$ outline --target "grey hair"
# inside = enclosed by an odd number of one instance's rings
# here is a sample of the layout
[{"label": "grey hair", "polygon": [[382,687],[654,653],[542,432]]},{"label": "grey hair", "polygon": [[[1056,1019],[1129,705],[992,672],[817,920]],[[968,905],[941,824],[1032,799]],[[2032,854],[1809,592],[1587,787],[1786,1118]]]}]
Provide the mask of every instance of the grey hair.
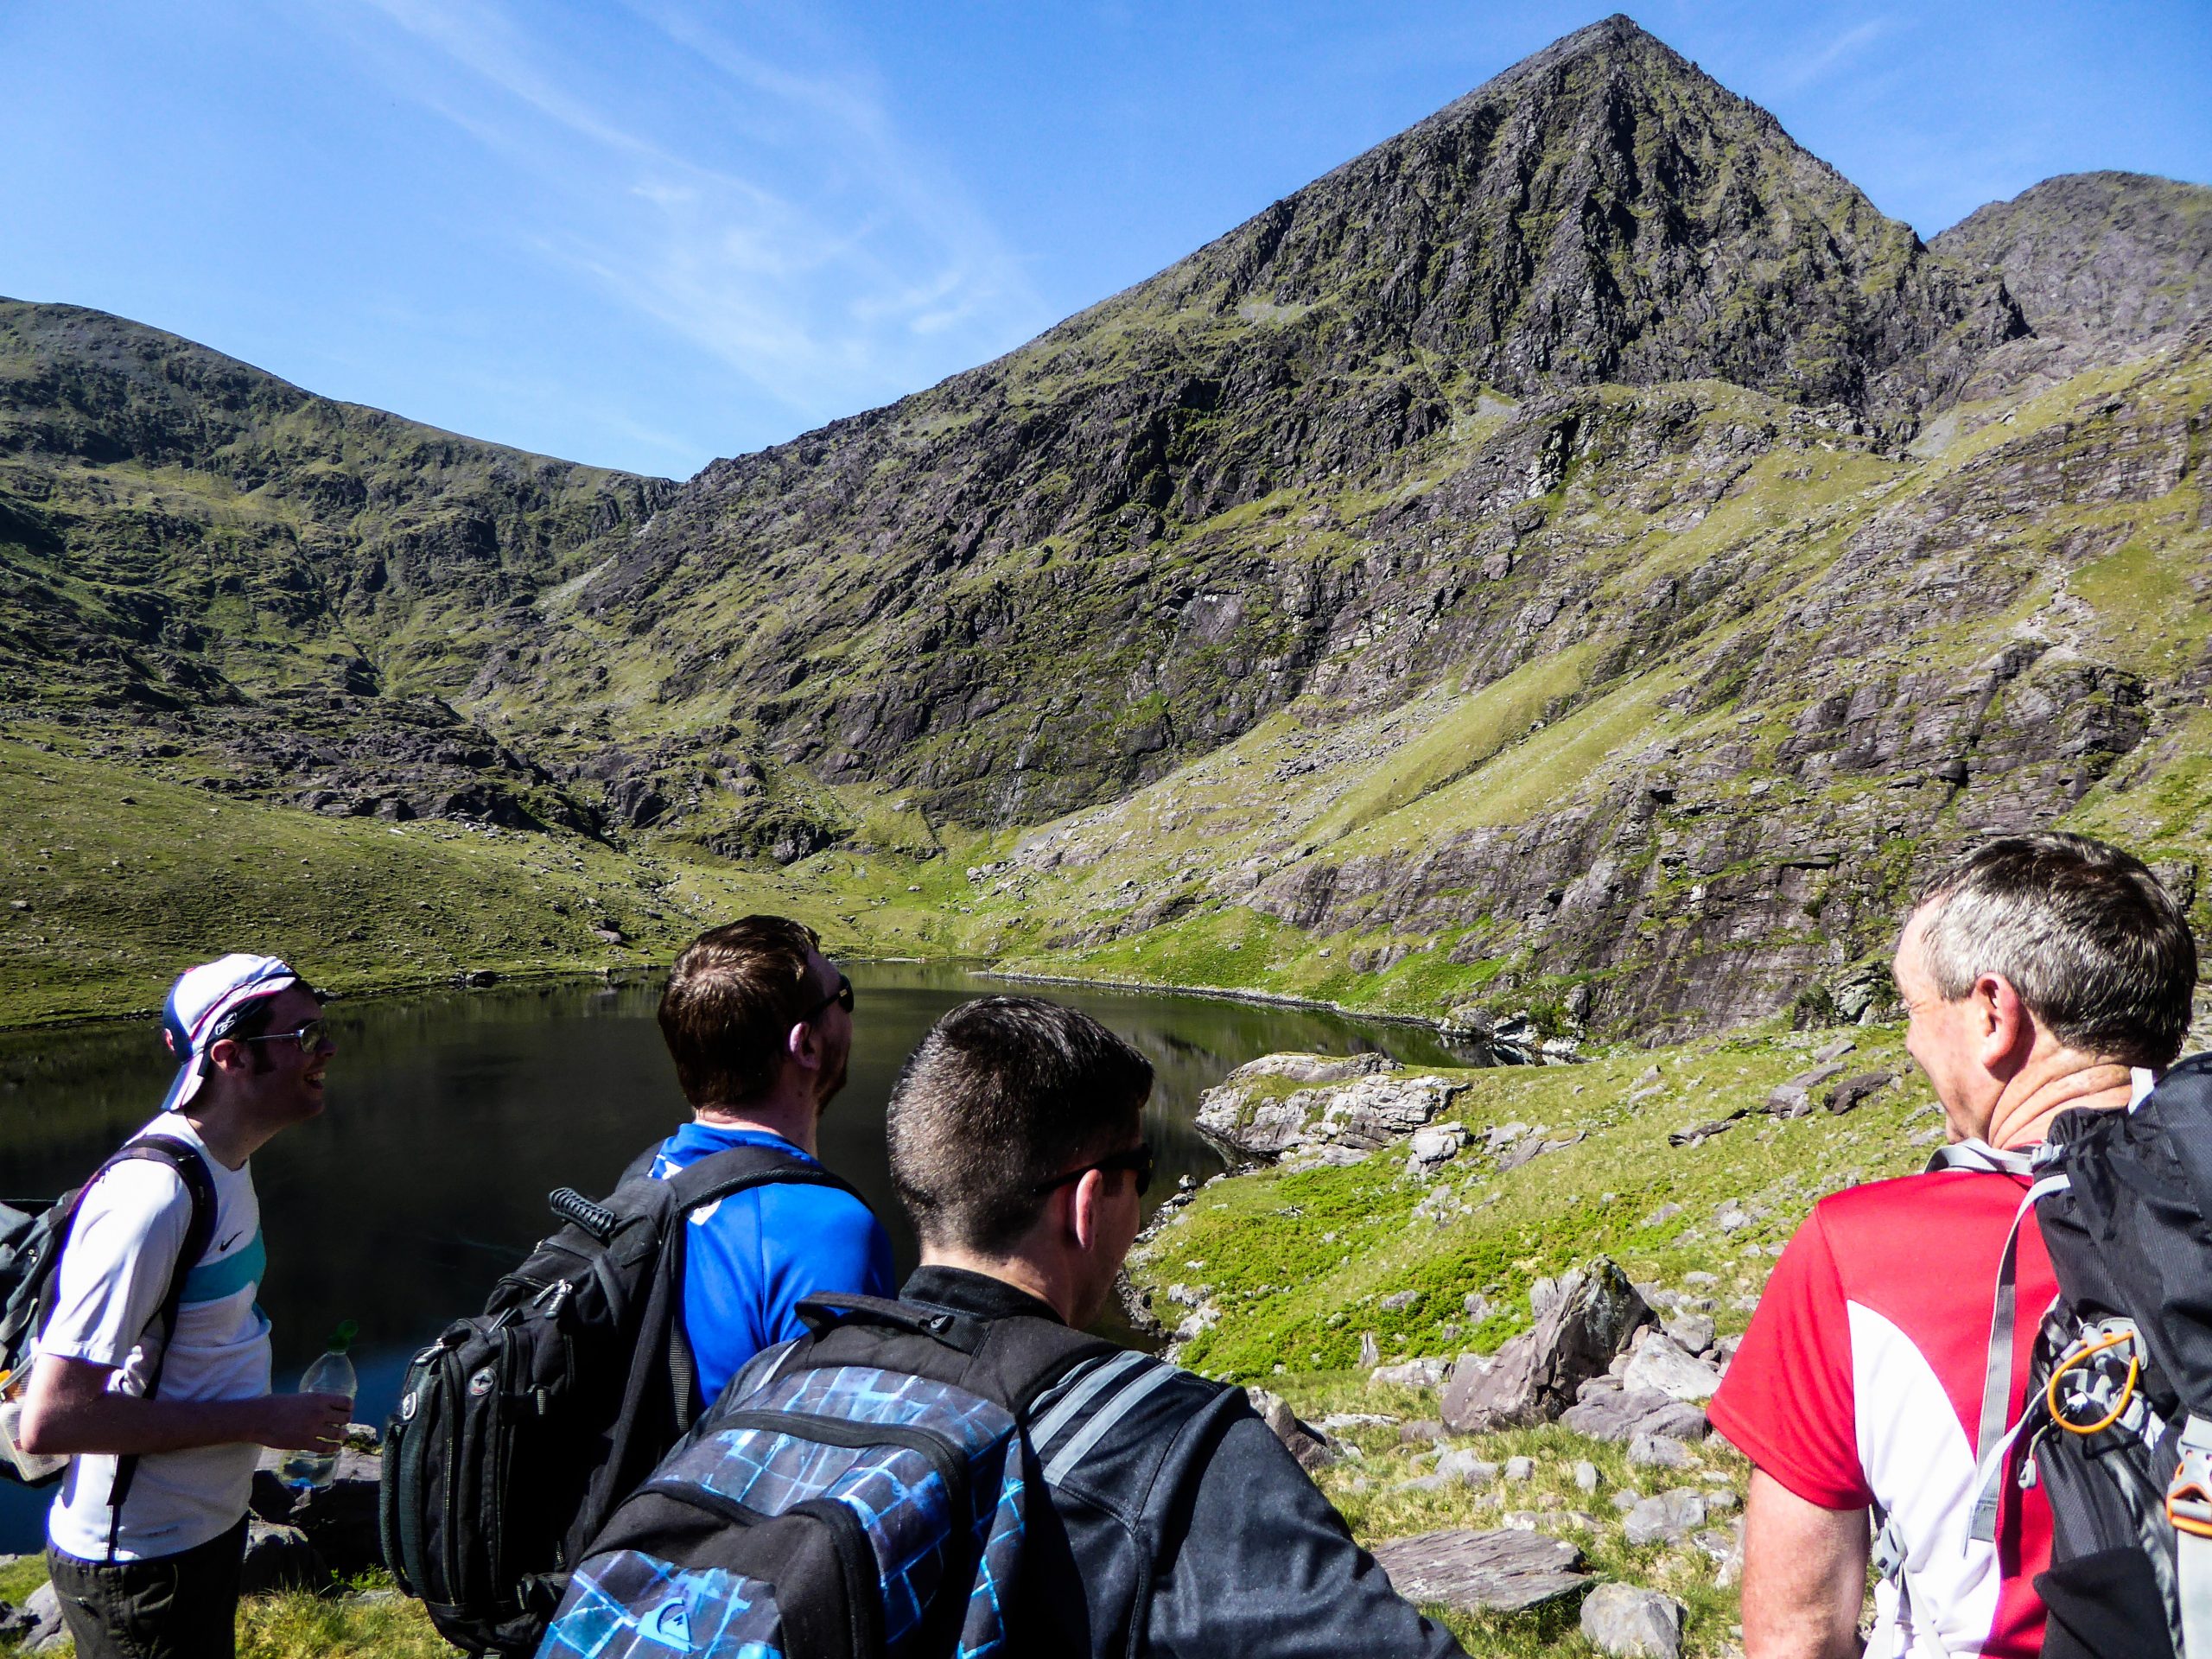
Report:
[{"label": "grey hair", "polygon": [[2182,908],[2139,860],[2116,848],[2078,834],[2049,831],[1993,838],[1955,861],[1923,887],[1916,908],[1923,912],[1923,962],[1939,995],[1949,1001],[1965,997],[1980,976],[1993,974],[2010,982],[2036,1020],[2071,1047],[2140,1065],[2164,1067],[2179,1053],[2190,1021],[2198,966],[2196,946]]}]

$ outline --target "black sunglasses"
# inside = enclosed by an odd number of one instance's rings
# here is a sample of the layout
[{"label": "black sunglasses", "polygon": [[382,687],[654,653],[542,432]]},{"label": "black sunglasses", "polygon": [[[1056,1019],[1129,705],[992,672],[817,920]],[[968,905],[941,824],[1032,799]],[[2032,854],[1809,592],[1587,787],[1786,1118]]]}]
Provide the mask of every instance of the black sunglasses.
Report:
[{"label": "black sunglasses", "polygon": [[847,976],[841,972],[838,976],[837,988],[830,995],[810,1007],[799,1015],[796,1023],[804,1024],[810,1022],[834,1003],[841,1007],[849,1014],[854,1010],[855,1000],[854,988]]},{"label": "black sunglasses", "polygon": [[295,1030],[247,1037],[231,1037],[229,1040],[250,1043],[289,1041],[295,1042],[302,1053],[313,1053],[326,1039],[329,1027],[327,1020],[318,1018],[306,1022]]},{"label": "black sunglasses", "polygon": [[1062,1174],[1036,1186],[1033,1190],[1040,1197],[1059,1186],[1077,1181],[1092,1170],[1106,1173],[1128,1169],[1135,1173],[1137,1195],[1141,1197],[1149,1187],[1154,1173],[1154,1155],[1147,1142],[1140,1142],[1136,1147]]}]

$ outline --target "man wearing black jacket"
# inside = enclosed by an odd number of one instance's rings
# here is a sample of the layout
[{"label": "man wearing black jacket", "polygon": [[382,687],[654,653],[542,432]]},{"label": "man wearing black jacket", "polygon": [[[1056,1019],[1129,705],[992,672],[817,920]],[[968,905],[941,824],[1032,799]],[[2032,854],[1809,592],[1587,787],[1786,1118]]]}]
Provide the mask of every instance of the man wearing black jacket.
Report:
[{"label": "man wearing black jacket", "polygon": [[[1032,1514],[1021,1600],[1039,1653],[1265,1659],[1359,1654],[1378,1659],[1461,1654],[1456,1641],[1406,1602],[1238,1390],[1128,1350],[1081,1363],[1036,1402],[1027,1418],[1045,1497]],[[1153,1070],[1141,1056],[1090,1017],[1039,999],[995,997],[969,1002],[941,1019],[912,1056],[891,1097],[888,1122],[892,1173],[922,1240],[922,1263],[901,1292],[902,1300],[988,1320],[1023,1314],[1084,1326],[1098,1315],[1141,1224],[1140,1200],[1153,1166],[1141,1127]]]}]

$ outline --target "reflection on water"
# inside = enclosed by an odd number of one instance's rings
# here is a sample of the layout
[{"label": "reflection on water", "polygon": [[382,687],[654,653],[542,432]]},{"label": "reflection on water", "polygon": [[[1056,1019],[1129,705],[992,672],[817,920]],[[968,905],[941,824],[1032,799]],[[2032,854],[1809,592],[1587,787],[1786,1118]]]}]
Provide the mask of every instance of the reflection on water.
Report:
[{"label": "reflection on water", "polygon": [[[614,986],[567,982],[332,1003],[329,1013],[339,1052],[329,1070],[325,1115],[282,1135],[253,1160],[270,1257],[261,1298],[274,1323],[278,1382],[289,1387],[340,1319],[358,1319],[362,1420],[379,1421],[391,1406],[406,1357],[453,1317],[478,1308],[496,1277],[553,1226],[543,1196],[558,1185],[604,1192],[630,1159],[688,1116],[653,1019],[658,984],[633,980]],[[1452,1059],[1427,1029],[1217,999],[1050,986],[1041,993],[1086,1009],[1143,1051],[1159,1073],[1146,1131],[1160,1160],[1155,1202],[1185,1173],[1206,1178],[1222,1164],[1191,1123],[1198,1095],[1233,1067],[1267,1052],[1380,1050],[1412,1062]],[[0,1034],[0,1196],[50,1195],[74,1184],[155,1110],[171,1072],[150,1021]],[[939,964],[850,963],[858,997],[849,1082],[823,1122],[822,1156],[868,1198],[890,1230],[902,1274],[916,1259],[912,1233],[891,1191],[881,1130],[883,1108],[901,1062],[931,1023],[960,1000],[1013,987]],[[47,1496],[0,1486],[0,1552],[36,1548]]]}]

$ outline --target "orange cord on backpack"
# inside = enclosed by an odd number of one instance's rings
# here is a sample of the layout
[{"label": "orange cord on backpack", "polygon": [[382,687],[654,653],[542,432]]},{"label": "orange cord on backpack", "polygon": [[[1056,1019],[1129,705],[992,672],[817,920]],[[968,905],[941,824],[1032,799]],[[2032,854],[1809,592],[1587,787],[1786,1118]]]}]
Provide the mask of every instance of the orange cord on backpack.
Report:
[{"label": "orange cord on backpack", "polygon": [[2125,1330],[2110,1334],[2065,1357],[2054,1371],[2046,1388],[2046,1402],[2054,1423],[2081,1436],[2096,1433],[2118,1422],[2131,1401],[2139,1373],[2139,1356],[2131,1351],[2126,1380],[2118,1402],[2104,1417],[2089,1425],[2077,1424],[2066,1416],[2059,1401],[2059,1383],[2068,1371],[2107,1349],[2133,1339],[2133,1332]]}]

